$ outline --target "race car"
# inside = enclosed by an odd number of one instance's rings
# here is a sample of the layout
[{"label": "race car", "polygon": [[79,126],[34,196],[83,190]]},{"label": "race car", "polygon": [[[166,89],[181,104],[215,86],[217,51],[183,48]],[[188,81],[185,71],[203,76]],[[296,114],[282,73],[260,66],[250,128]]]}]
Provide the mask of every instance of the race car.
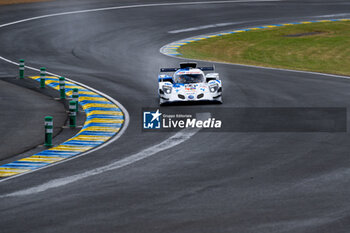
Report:
[{"label": "race car", "polygon": [[210,67],[197,67],[197,63],[189,62],[185,63],[180,63],[180,68],[161,68],[160,73],[173,73],[173,75],[161,74],[158,76],[159,90],[158,88],[159,98],[159,104],[162,105],[183,102],[209,102],[222,103],[222,84],[218,73],[209,73],[205,74],[204,71],[213,71],[215,70],[214,66]]}]

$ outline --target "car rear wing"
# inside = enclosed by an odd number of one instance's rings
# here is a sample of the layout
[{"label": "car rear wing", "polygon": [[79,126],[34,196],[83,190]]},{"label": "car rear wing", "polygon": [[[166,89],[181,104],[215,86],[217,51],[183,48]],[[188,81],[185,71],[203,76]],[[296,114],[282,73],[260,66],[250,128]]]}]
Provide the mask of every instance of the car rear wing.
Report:
[{"label": "car rear wing", "polygon": [[204,71],[213,71],[215,70],[215,66],[214,65],[210,67],[197,67],[197,63],[192,62],[194,63],[187,62],[189,63],[180,63],[180,68],[160,68],[160,72],[175,72],[180,69],[192,68],[196,68],[201,70]]}]

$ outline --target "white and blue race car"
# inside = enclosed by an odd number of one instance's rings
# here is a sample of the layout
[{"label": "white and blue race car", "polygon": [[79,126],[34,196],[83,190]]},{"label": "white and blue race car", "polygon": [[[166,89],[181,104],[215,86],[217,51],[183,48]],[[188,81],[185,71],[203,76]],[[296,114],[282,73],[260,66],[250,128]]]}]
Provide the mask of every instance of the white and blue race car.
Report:
[{"label": "white and blue race car", "polygon": [[174,73],[172,76],[162,74],[158,76],[159,90],[158,88],[159,97],[159,101],[160,105],[181,102],[211,102],[222,103],[222,83],[220,79],[218,73],[209,73],[205,74],[204,71],[214,71],[214,67],[197,67],[197,63],[180,63],[180,68],[161,68],[160,72]]}]

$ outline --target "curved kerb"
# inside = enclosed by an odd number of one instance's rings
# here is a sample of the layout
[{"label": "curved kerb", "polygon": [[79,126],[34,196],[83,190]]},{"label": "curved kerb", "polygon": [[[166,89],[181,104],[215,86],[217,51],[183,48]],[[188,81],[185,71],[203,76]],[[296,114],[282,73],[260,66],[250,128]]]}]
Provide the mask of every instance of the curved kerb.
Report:
[{"label": "curved kerb", "polygon": [[[75,83],[71,81],[66,81],[65,84],[67,97],[72,97],[72,92],[73,88],[77,88],[79,91],[79,103],[85,112],[86,116],[86,120],[81,130],[74,136],[61,144],[27,157],[0,166],[0,177],[4,178],[7,177],[16,176],[36,170],[62,161],[68,159],[97,148],[118,134],[125,123],[125,115],[118,105],[90,88]],[[59,77],[49,76],[45,80],[45,85],[46,85],[59,91]],[[40,76],[28,77],[40,82]]]}]

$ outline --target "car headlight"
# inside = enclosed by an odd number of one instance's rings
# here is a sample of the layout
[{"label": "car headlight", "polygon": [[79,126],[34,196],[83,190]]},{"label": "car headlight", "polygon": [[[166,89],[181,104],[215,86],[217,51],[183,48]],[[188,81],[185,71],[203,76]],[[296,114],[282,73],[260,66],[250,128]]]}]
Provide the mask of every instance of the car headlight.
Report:
[{"label": "car headlight", "polygon": [[209,86],[210,93],[211,92],[213,93],[217,91],[219,87],[218,84],[213,84]]},{"label": "car headlight", "polygon": [[170,86],[163,86],[162,89],[164,92],[164,93],[169,94],[171,94],[172,90],[172,87]]}]

